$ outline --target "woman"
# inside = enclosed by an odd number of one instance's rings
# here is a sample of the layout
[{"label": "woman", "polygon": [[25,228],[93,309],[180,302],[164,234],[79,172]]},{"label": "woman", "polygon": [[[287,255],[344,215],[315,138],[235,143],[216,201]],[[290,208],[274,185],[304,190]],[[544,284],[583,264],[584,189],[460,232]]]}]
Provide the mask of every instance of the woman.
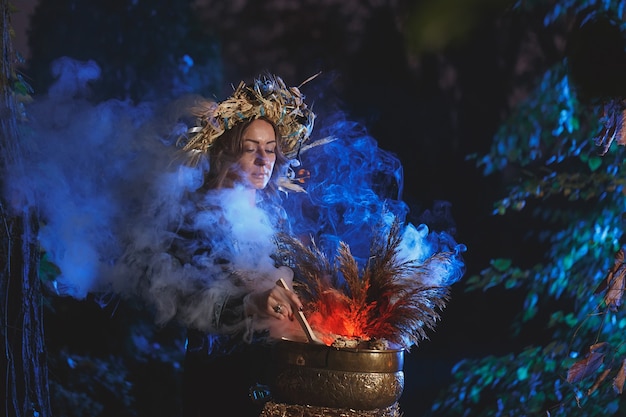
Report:
[{"label": "woman", "polygon": [[292,272],[285,267],[275,268],[272,261],[273,233],[290,230],[284,211],[280,206],[280,190],[300,190],[290,182],[292,178],[290,165],[309,136],[315,115],[307,108],[297,88],[287,88],[279,77],[266,76],[249,86],[242,83],[231,97],[220,103],[207,103],[195,107],[193,111],[198,118],[198,126],[190,130],[191,136],[184,139],[183,150],[189,152],[195,165],[208,166],[203,185],[192,195],[185,211],[185,222],[178,232],[170,253],[193,274],[187,289],[179,291],[176,314],[188,328],[187,351],[184,366],[183,395],[183,417],[218,416],[259,416],[262,404],[254,400],[256,384],[262,383],[268,359],[268,343],[289,331],[296,309],[302,309],[302,303],[293,292],[275,284],[281,278],[290,281]]}]

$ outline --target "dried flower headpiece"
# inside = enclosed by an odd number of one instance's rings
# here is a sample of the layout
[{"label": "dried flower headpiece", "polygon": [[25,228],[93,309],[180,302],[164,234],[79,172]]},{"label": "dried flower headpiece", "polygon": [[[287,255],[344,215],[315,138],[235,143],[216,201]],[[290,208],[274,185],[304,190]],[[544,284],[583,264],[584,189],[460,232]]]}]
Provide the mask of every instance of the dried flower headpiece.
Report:
[{"label": "dried flower headpiece", "polygon": [[[254,80],[253,85],[247,85],[242,81],[230,97],[221,102],[213,102],[196,112],[197,126],[191,128],[180,142],[183,151],[192,151],[192,161],[200,160],[202,154],[206,154],[217,138],[236,124],[243,121],[266,117],[275,123],[280,133],[279,144],[281,150],[292,166],[298,166],[300,153],[314,146],[332,141],[332,138],[324,138],[306,146],[302,146],[309,140],[314,125],[315,115],[304,101],[305,96],[300,92],[299,88],[317,76],[317,74],[307,79],[297,87],[287,87],[282,79],[275,75],[268,74]],[[285,180],[280,181],[280,187],[294,191],[305,191],[294,182],[295,173],[290,169]]]},{"label": "dried flower headpiece", "polygon": [[314,113],[308,108],[298,87],[287,87],[280,77],[273,75],[266,75],[260,78],[255,79],[253,85],[247,85],[242,81],[232,95],[222,102],[215,103],[203,113],[198,115],[200,125],[189,130],[191,136],[182,150],[191,150],[206,153],[217,138],[230,128],[240,121],[251,120],[264,116],[273,121],[278,127],[282,137],[281,149],[285,156],[290,159],[296,157],[300,147],[309,137],[312,131],[315,117]]}]

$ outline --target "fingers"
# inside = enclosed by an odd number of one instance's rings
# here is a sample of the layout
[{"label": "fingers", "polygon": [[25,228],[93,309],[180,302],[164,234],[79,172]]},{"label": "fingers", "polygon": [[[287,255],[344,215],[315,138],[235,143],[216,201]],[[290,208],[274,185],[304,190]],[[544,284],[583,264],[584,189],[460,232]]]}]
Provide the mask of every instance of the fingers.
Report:
[{"label": "fingers", "polygon": [[297,310],[301,311],[303,310],[303,306],[298,296],[294,293],[288,290],[287,295],[290,300],[292,306],[294,306]]},{"label": "fingers", "polygon": [[302,309],[302,304],[296,294],[283,288],[277,286],[272,289],[269,295],[267,307],[269,315],[270,315],[278,319],[282,319],[287,318],[293,321],[294,317],[294,309]]},{"label": "fingers", "polygon": [[267,315],[281,320],[287,317],[291,314],[290,306],[287,298],[283,296],[280,292],[273,288],[267,293],[265,309]]},{"label": "fingers", "polygon": [[267,307],[268,309],[268,315],[269,315],[277,319],[282,320],[286,318],[292,319],[293,315],[293,312],[288,304],[283,304],[279,302]]},{"label": "fingers", "polygon": [[285,293],[290,300],[292,305],[296,307],[298,310],[302,310],[303,306],[299,298],[289,287],[284,279],[280,279],[276,282],[276,286],[277,286],[285,291]]},{"label": "fingers", "polygon": [[272,317],[281,320],[286,318],[293,319],[293,310],[290,297],[280,288],[274,288],[260,292],[252,292],[245,296],[243,300],[244,313],[248,316],[252,316],[256,314],[267,317]]}]

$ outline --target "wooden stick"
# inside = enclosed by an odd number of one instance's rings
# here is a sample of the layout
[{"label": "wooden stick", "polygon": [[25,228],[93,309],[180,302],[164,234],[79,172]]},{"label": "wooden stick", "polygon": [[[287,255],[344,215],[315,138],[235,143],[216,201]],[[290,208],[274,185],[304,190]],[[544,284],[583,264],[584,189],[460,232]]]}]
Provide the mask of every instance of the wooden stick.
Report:
[{"label": "wooden stick", "polygon": [[[304,331],[309,342],[310,343],[321,344],[325,344],[317,338],[309,324],[303,312],[297,309],[296,313],[296,317],[300,325]],[[291,291],[284,279],[280,278],[277,282],[277,286],[278,285],[287,290]]]}]

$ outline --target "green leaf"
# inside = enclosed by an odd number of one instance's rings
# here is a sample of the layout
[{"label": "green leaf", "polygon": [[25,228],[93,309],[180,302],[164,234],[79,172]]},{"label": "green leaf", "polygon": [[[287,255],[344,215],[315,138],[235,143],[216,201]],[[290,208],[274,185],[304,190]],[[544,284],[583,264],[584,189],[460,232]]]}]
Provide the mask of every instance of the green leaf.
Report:
[{"label": "green leaf", "polygon": [[506,271],[510,268],[512,264],[512,260],[510,259],[498,258],[500,259],[495,259],[491,261],[492,266],[497,270],[500,272],[502,272]]},{"label": "green leaf", "polygon": [[39,276],[42,281],[46,282],[50,282],[55,281],[57,277],[61,274],[60,268],[55,264],[49,260],[48,254],[44,252],[40,260],[39,267]]},{"label": "green leaf", "polygon": [[592,172],[595,171],[601,166],[602,162],[602,158],[597,156],[591,156],[588,161],[587,163],[589,167]]}]

